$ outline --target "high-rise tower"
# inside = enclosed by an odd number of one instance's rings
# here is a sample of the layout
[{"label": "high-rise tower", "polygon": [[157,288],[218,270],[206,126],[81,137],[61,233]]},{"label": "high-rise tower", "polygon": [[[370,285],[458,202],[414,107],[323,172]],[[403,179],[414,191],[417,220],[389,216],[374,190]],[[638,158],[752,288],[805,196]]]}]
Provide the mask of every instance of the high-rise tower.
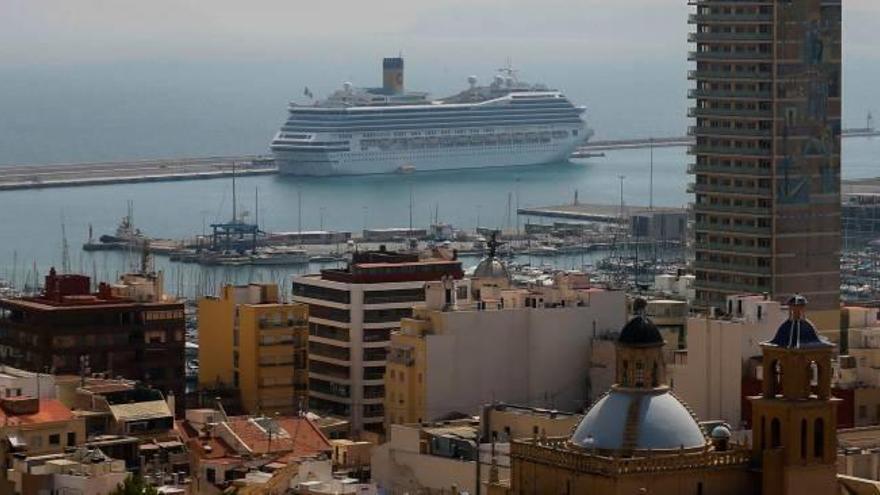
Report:
[{"label": "high-rise tower", "polygon": [[697,305],[721,305],[728,294],[743,292],[765,292],[782,301],[799,291],[811,297],[814,320],[835,321],[839,304],[841,54],[841,0],[689,0],[697,9],[689,21],[697,27],[689,38],[697,47],[688,57],[696,64],[689,77],[697,82],[689,96],[696,101],[689,114],[696,122],[688,131],[697,139],[690,153],[696,157],[689,170],[696,177],[692,184]]}]

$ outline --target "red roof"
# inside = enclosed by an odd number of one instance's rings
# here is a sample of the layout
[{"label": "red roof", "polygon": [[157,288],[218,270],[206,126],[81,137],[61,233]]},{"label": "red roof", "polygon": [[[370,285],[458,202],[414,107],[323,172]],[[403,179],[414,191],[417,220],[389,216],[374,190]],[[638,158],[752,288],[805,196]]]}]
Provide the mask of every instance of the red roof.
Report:
[{"label": "red roof", "polygon": [[39,411],[33,414],[11,415],[0,409],[0,425],[18,426],[21,425],[34,425],[66,421],[73,419],[73,414],[66,406],[59,401],[54,399],[40,399],[39,404]]},{"label": "red roof", "polygon": [[287,460],[313,456],[321,453],[330,452],[332,448],[329,441],[315,424],[307,418],[301,417],[282,417],[273,420],[285,431],[272,435],[270,447],[269,435],[258,425],[248,417],[230,417],[227,425],[253,453],[286,453]]}]

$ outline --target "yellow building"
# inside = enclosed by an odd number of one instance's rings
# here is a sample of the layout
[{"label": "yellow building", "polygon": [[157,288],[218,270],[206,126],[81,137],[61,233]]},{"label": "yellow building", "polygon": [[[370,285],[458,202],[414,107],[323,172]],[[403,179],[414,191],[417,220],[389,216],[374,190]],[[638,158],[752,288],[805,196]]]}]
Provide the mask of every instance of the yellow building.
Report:
[{"label": "yellow building", "polygon": [[644,315],[645,301],[638,303],[639,314],[624,327],[617,342],[616,385],[590,408],[572,434],[558,438],[541,435],[528,440],[515,440],[510,448],[511,472],[505,480],[494,465],[488,495],[509,495],[526,493],[607,494],[674,494],[787,495],[802,494],[835,495],[842,492],[836,473],[836,441],[835,420],[837,400],[831,396],[831,357],[834,345],[820,336],[811,322],[804,317],[805,299],[796,295],[789,304],[790,313],[771,340],[762,343],[763,359],[769,373],[761,396],[751,398],[756,422],[751,446],[732,443],[730,428],[722,423],[714,426],[708,436],[691,411],[668,388],[662,350],[664,343],[657,326]]},{"label": "yellow building", "polygon": [[239,390],[243,407],[249,414],[274,413],[290,414],[306,407],[308,399],[307,345],[308,335],[308,306],[304,304],[279,302],[278,286],[272,284],[252,284],[245,286],[224,286],[220,297],[208,297],[199,301],[199,387],[210,389],[225,385]]}]

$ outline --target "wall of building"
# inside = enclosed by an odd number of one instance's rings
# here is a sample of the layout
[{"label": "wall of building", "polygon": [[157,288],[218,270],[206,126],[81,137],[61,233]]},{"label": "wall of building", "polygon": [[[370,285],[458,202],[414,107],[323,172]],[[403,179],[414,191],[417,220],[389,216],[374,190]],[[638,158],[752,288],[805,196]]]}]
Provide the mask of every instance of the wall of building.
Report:
[{"label": "wall of building", "polygon": [[[365,350],[387,351],[391,340],[365,341],[365,334],[371,330],[392,330],[400,327],[400,318],[378,322],[365,322],[365,311],[409,312],[413,305],[423,301],[414,299],[389,302],[365,303],[365,293],[377,291],[415,290],[424,288],[424,281],[357,284],[325,280],[317,276],[303,276],[294,278],[294,284],[298,284],[337,290],[349,294],[347,303],[294,295],[293,301],[347,312],[347,322],[323,318],[310,308],[309,322],[340,330],[348,335],[348,341],[343,341],[320,336],[310,331],[309,344],[315,343],[334,346],[348,351],[348,358],[336,358],[309,352],[310,363],[326,363],[347,368],[348,377],[333,377],[317,373],[314,366],[310,367],[310,379],[316,379],[340,385],[346,389],[347,397],[319,392],[312,386],[310,391],[311,403],[319,411],[347,417],[350,421],[352,432],[360,432],[366,429],[377,431],[383,429],[385,395],[365,393],[365,386],[373,390],[384,385],[386,359],[365,359]],[[323,405],[332,404],[340,409],[334,411],[325,411]],[[376,375],[366,376],[366,369],[380,370]],[[379,415],[374,411],[383,411]]]},{"label": "wall of building", "polygon": [[736,429],[740,426],[742,419],[742,383],[747,359],[761,355],[760,343],[771,339],[779,325],[788,316],[777,302],[763,300],[760,296],[748,296],[741,299],[733,297],[734,317],[721,319],[702,316],[689,318],[687,322],[687,354],[685,363],[673,363],[668,368],[671,383],[677,395],[689,405],[699,418],[723,420]]},{"label": "wall of building", "polygon": [[213,388],[219,384],[233,385],[233,327],[235,316],[235,301],[227,295],[224,288],[224,298],[204,298],[199,301],[198,312],[199,342],[199,388]]},{"label": "wall of building", "polygon": [[372,455],[371,470],[373,481],[377,483],[380,489],[384,489],[393,494],[414,493],[421,493],[427,490],[439,491],[444,490],[449,491],[454,484],[460,490],[475,494],[476,486],[476,462],[469,462],[422,453],[419,427],[393,425],[388,432],[388,442],[375,448]]},{"label": "wall of building", "polygon": [[457,311],[436,313],[435,333],[425,336],[427,349],[425,378],[426,384],[425,420],[429,420],[451,412],[476,413],[483,404],[500,401],[568,410],[581,410],[585,405],[587,398],[591,342],[594,337],[621,328],[625,322],[625,304],[623,292],[596,292],[591,297],[589,306],[550,308],[529,308],[477,311]]}]

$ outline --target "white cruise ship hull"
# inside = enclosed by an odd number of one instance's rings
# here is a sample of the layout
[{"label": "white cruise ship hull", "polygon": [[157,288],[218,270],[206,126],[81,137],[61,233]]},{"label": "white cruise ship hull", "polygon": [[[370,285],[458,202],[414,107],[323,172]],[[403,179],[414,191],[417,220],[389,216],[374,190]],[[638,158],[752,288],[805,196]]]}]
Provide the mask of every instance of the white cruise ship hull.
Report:
[{"label": "white cruise ship hull", "polygon": [[537,165],[564,161],[590,137],[580,129],[577,135],[545,143],[531,143],[488,146],[468,146],[449,148],[391,151],[366,151],[362,152],[340,151],[311,151],[307,152],[279,149],[272,149],[280,173],[288,175],[311,176],[376,174],[492,167]]}]

